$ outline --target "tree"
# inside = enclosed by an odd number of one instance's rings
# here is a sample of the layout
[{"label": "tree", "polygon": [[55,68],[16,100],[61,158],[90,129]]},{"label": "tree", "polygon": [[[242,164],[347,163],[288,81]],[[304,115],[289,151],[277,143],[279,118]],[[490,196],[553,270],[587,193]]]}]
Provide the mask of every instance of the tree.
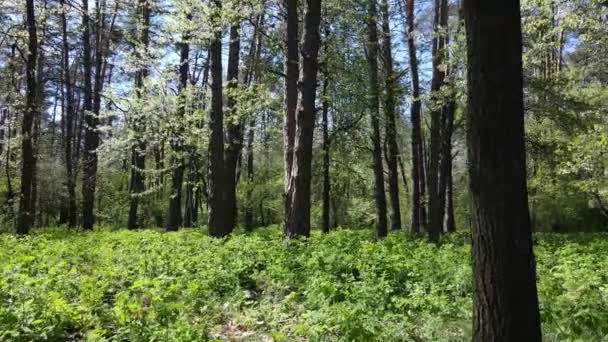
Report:
[{"label": "tree", "polygon": [[209,112],[208,121],[210,133],[210,138],[208,148],[209,163],[208,180],[208,221],[209,235],[215,237],[222,237],[228,235],[231,231],[232,227],[228,225],[227,211],[226,182],[226,177],[224,163],[224,141],[223,118],[223,98],[221,52],[222,53],[221,31],[220,21],[222,4],[220,0],[213,0],[214,37],[211,43],[210,48],[211,96],[211,104]]},{"label": "tree", "polygon": [[28,34],[28,53],[26,59],[26,99],[25,110],[23,116],[21,132],[22,163],[21,172],[21,183],[17,229],[17,234],[27,234],[32,224],[33,217],[31,195],[34,170],[35,158],[32,145],[32,124],[38,113],[36,68],[38,55],[38,43],[34,2],[33,0],[26,0],[26,23]]},{"label": "tree", "polygon": [[405,4],[407,31],[407,41],[412,91],[412,102],[410,106],[410,122],[412,127],[411,140],[412,168],[411,166],[412,189],[411,194],[412,198],[411,202],[410,225],[411,232],[416,233],[421,232],[421,227],[424,223],[423,216],[424,207],[423,198],[424,196],[421,190],[421,186],[424,182],[424,170],[422,154],[422,141],[420,111],[421,113],[420,91],[417,53],[414,34],[415,30],[414,19],[414,0],[404,0]]},{"label": "tree", "polygon": [[386,202],[384,182],[384,170],[383,166],[381,140],[379,122],[379,91],[378,68],[378,53],[377,18],[376,0],[368,0],[367,5],[367,56],[369,84],[369,111],[372,134],[371,138],[372,144],[373,169],[374,177],[374,195],[376,210],[376,234],[377,238],[384,238],[387,234],[386,207]]},{"label": "tree", "polygon": [[386,155],[388,174],[389,197],[391,206],[390,217],[391,230],[397,230],[401,229],[401,215],[400,211],[398,165],[397,161],[399,154],[397,142],[396,119],[395,91],[397,80],[394,72],[390,24],[389,9],[388,0],[382,0],[381,6],[382,16],[382,38],[383,64],[385,72],[385,95],[384,99],[385,125]]},{"label": "tree", "polygon": [[291,200],[289,197],[289,187],[293,161],[296,121],[296,110],[298,102],[298,77],[299,73],[298,28],[298,4],[297,0],[282,0],[281,5],[283,13],[283,31],[284,65],[285,82],[283,131],[284,145],[283,143],[284,153],[284,225],[286,226],[289,215]]},{"label": "tree", "polygon": [[321,0],[306,0],[304,18],[303,41],[301,49],[302,63],[299,84],[299,99],[296,117],[296,127],[294,141],[294,151],[287,195],[289,206],[285,222],[284,236],[288,238],[299,236],[310,236],[310,218],[312,155],[314,126],[316,114],[316,95],[318,67],[318,54],[320,43]]},{"label": "tree", "polygon": [[[171,147],[173,151],[173,166],[171,176],[171,191],[169,201],[169,208],[166,227],[166,231],[177,231],[182,224],[182,203],[181,205],[183,177],[185,166],[184,154],[185,152],[185,144],[183,134],[183,127],[179,125],[173,133],[171,141]],[[188,82],[189,61],[190,47],[189,40],[191,35],[187,32],[183,32],[182,40],[178,45],[180,53],[179,78],[179,87],[177,117],[181,120],[185,117],[186,111],[186,102]],[[186,19],[191,20],[191,13],[186,13]]]},{"label": "tree", "polygon": [[[134,129],[136,133],[136,140],[131,149],[131,168],[129,189],[130,193],[130,205],[127,229],[134,229],[138,227],[138,208],[141,195],[145,189],[145,176],[144,172],[146,165],[146,152],[147,144],[142,136],[145,128],[142,116],[138,115],[133,122]],[[138,6],[137,11],[138,15],[136,19],[138,24],[139,29],[136,50],[136,55],[140,60],[147,57],[138,51],[143,50],[143,54],[147,54],[149,43],[150,7],[148,0],[138,0]],[[149,74],[149,67],[145,64],[138,67],[135,77],[135,89],[138,100],[143,99],[144,83]]]},{"label": "tree", "polygon": [[522,39],[519,1],[514,0],[491,4],[480,0],[467,0],[464,4],[464,9],[467,38],[467,91],[468,105],[467,138],[470,186],[473,203],[472,249],[474,281],[473,341],[541,341],[540,321],[536,285],[536,276],[527,195],[524,129],[522,58]]},{"label": "tree", "polygon": [[240,18],[236,18],[234,23],[230,26],[230,39],[227,70],[227,86],[226,105],[228,112],[227,119],[227,145],[225,149],[226,200],[226,218],[228,228],[231,232],[236,224],[237,216],[237,173],[238,163],[243,147],[243,132],[242,121],[238,116],[236,98],[236,91],[239,85],[240,36]]},{"label": "tree", "polygon": [[77,224],[77,217],[76,194],[75,190],[76,184],[74,165],[73,139],[74,135],[74,120],[75,114],[70,66],[70,58],[69,54],[70,48],[67,30],[67,22],[66,15],[67,5],[65,0],[61,0],[62,9],[61,13],[62,31],[62,42],[63,82],[65,89],[64,101],[65,105],[65,112],[66,116],[64,121],[65,125],[64,154],[66,170],[66,188],[68,194],[67,217],[67,223],[69,227],[75,227]]}]

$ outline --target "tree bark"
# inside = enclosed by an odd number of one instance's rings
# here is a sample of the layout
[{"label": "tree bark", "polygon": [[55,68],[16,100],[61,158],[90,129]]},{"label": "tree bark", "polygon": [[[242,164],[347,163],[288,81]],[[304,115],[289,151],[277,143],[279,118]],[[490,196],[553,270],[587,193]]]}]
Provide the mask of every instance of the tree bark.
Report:
[{"label": "tree bark", "polygon": [[392,230],[397,230],[401,229],[401,216],[399,194],[399,188],[398,165],[397,160],[399,153],[397,142],[395,93],[396,83],[396,77],[394,73],[391,38],[388,0],[382,0],[381,6],[382,16],[382,42],[383,58],[385,73],[385,97],[384,101],[385,121],[385,138],[387,146],[386,152],[386,157],[388,172],[389,197],[391,206],[390,215],[390,225]]},{"label": "tree bark", "polygon": [[230,29],[230,38],[227,71],[227,88],[226,103],[228,120],[227,121],[227,145],[225,151],[226,198],[227,198],[225,219],[229,231],[233,230],[237,221],[237,196],[236,192],[237,184],[237,173],[238,163],[243,147],[243,128],[242,121],[238,116],[236,105],[236,100],[234,92],[238,89],[239,83],[240,29],[240,22],[235,22]]},{"label": "tree bark", "polygon": [[303,42],[301,51],[302,63],[302,69],[299,82],[299,102],[296,117],[296,128],[294,140],[294,150],[291,173],[287,197],[290,201],[284,234],[285,239],[300,236],[309,236],[310,229],[311,178],[313,137],[316,112],[316,93],[318,66],[318,53],[320,45],[320,35],[319,30],[321,15],[321,0],[305,0],[306,6],[304,16]]},{"label": "tree bark", "polygon": [[61,119],[65,124],[64,155],[66,166],[66,184],[68,196],[67,211],[67,223],[68,227],[75,227],[77,224],[77,217],[76,194],[75,190],[76,184],[74,165],[73,139],[74,137],[74,122],[75,114],[71,75],[70,74],[69,51],[70,51],[69,40],[67,32],[67,19],[66,17],[67,5],[65,0],[61,0],[62,10],[61,14],[62,30],[62,49],[63,73],[65,89],[65,113],[66,117]]},{"label": "tree bark", "polygon": [[378,49],[376,0],[368,0],[367,7],[367,57],[369,81],[369,111],[372,134],[372,149],[374,180],[374,194],[376,210],[376,236],[380,239],[386,237],[387,233],[386,202],[384,182],[384,174],[382,156],[382,148],[379,123],[379,91],[378,68]]},{"label": "tree bark", "polygon": [[541,341],[541,334],[535,269],[527,194],[524,128],[522,55],[522,37],[519,1],[515,0],[489,3],[482,0],[468,0],[463,3],[467,36],[467,88],[468,104],[467,137],[470,186],[473,202],[472,252],[474,281],[473,341]]},{"label": "tree bark", "polygon": [[[208,176],[208,223],[209,235],[213,237],[223,237],[227,235],[231,232],[231,227],[228,226],[227,211],[227,203],[225,183],[226,184],[224,161],[223,105],[222,70],[221,52],[222,54],[221,29],[218,29],[211,44],[210,49],[211,95],[211,107],[209,112],[208,121],[210,133],[210,138],[208,148],[209,163]],[[214,17],[219,22],[218,18],[221,12],[221,0],[212,0]]]},{"label": "tree bark", "polygon": [[26,100],[22,123],[21,136],[22,159],[20,196],[18,217],[16,231],[19,234],[27,234],[31,227],[33,214],[31,211],[31,196],[33,172],[35,161],[32,144],[32,128],[33,122],[38,113],[38,102],[36,97],[37,89],[36,66],[38,51],[37,31],[34,4],[34,0],[26,0],[26,23],[28,34],[28,52],[26,62]]},{"label": "tree bark", "polygon": [[[141,195],[145,189],[145,169],[147,144],[142,136],[145,130],[145,123],[140,113],[137,113],[133,123],[136,139],[131,151],[130,193],[130,205],[127,229],[135,229],[141,226],[138,221],[138,209]],[[142,64],[142,60],[147,60],[147,54],[149,43],[150,8],[147,0],[138,0],[138,20],[140,27],[137,51],[142,48],[145,55],[141,56],[139,52],[135,52],[137,56]],[[147,65],[140,65],[135,76],[136,97],[141,100],[144,95],[144,80],[148,77],[149,71]]]},{"label": "tree bark", "polygon": [[283,12],[283,44],[285,56],[284,64],[285,84],[284,119],[283,127],[284,147],[284,224],[286,228],[290,209],[291,201],[289,192],[289,188],[294,154],[294,146],[296,126],[296,112],[298,101],[299,54],[298,39],[298,0],[281,0],[281,5]]}]

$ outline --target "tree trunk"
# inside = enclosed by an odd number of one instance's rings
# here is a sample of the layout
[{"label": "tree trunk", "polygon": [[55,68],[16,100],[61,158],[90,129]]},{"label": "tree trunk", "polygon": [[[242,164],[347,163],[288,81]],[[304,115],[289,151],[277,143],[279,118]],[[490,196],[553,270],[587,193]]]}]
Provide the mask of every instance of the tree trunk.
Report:
[{"label": "tree trunk", "polygon": [[281,5],[283,13],[283,42],[285,54],[284,64],[285,82],[285,92],[283,133],[284,141],[284,224],[285,228],[288,222],[291,200],[289,196],[289,189],[294,153],[294,146],[296,126],[296,110],[298,102],[299,53],[298,40],[298,0],[281,0]]},{"label": "tree trunk", "polygon": [[466,0],[464,6],[467,40],[467,62],[468,105],[467,138],[470,186],[473,202],[472,252],[474,281],[473,341],[541,341],[541,334],[535,268],[527,193],[524,127],[522,58],[522,39],[519,1],[514,0],[490,3],[482,0]]},{"label": "tree trunk", "polygon": [[420,233],[423,222],[421,216],[423,204],[421,189],[421,185],[424,181],[424,177],[421,173],[422,166],[421,145],[422,145],[420,111],[421,111],[418,63],[414,33],[415,29],[414,20],[414,0],[404,0],[405,4],[407,31],[407,40],[412,89],[412,102],[410,106],[410,120],[412,128],[411,139],[412,166],[411,170],[412,186],[411,197],[410,229],[412,233]]},{"label": "tree trunk", "polygon": [[401,216],[399,196],[399,183],[397,158],[399,154],[397,142],[395,92],[396,84],[396,80],[394,72],[392,50],[388,0],[382,0],[381,6],[382,16],[382,45],[385,74],[385,84],[386,92],[384,101],[385,121],[385,138],[387,146],[386,152],[386,157],[388,172],[389,197],[391,206],[390,217],[390,225],[392,230],[397,230],[401,229]]},{"label": "tree trunk", "polygon": [[[184,156],[185,150],[183,132],[183,128],[181,125],[174,134],[171,140],[171,145],[174,155],[172,158],[173,164],[171,176],[171,194],[169,200],[169,208],[166,229],[168,231],[177,231],[182,224],[182,188],[185,165],[185,160]],[[188,34],[184,34],[183,41],[179,44],[180,52],[180,65],[179,72],[180,76],[179,91],[179,103],[177,111],[177,115],[180,120],[185,116],[186,104],[186,89],[188,85],[189,59],[190,48]]]},{"label": "tree trunk", "polygon": [[[250,120],[248,132],[246,153],[247,173],[246,202],[245,213],[244,217],[245,223],[245,230],[252,231],[254,218],[253,213],[253,192],[254,170],[254,149],[255,130],[256,120],[254,115]],[[255,42],[250,53],[250,57],[248,75],[249,79],[246,80],[246,84],[250,84],[253,80],[257,81],[259,77],[259,71],[258,64],[260,59],[262,47],[262,33],[260,29],[262,27],[264,20],[264,15],[263,13],[258,16],[256,28],[255,27],[252,42]]]},{"label": "tree trunk", "polygon": [[429,235],[429,239],[434,242],[438,242],[440,234],[442,230],[443,217],[442,198],[442,184],[440,184],[440,155],[442,142],[441,141],[441,97],[439,92],[445,80],[445,72],[441,65],[444,63],[445,41],[444,34],[441,32],[445,27],[447,23],[447,0],[434,0],[434,26],[435,36],[432,43],[433,61],[433,69],[431,85],[431,115],[430,138],[429,165],[427,176],[429,208],[429,214],[427,231]]},{"label": "tree trunk", "polygon": [[230,39],[227,70],[227,85],[226,106],[228,111],[227,130],[227,145],[225,151],[226,199],[227,197],[225,217],[227,228],[231,232],[234,228],[237,221],[237,196],[236,192],[237,184],[237,174],[238,162],[243,146],[243,129],[242,121],[238,116],[236,105],[236,100],[234,92],[238,89],[239,81],[240,32],[240,22],[235,22],[230,29]]},{"label": "tree trunk", "polygon": [[[225,185],[226,183],[224,163],[224,147],[223,114],[222,65],[221,57],[222,49],[221,34],[221,30],[218,30],[215,35],[210,47],[211,96],[211,107],[209,113],[208,121],[210,132],[210,138],[208,148],[209,163],[208,176],[208,223],[209,235],[213,237],[224,237],[230,233],[232,227],[228,226],[227,212],[226,207],[227,202]],[[215,15],[219,16],[221,9],[221,0],[213,0]]]},{"label": "tree trunk", "polygon": [[372,133],[372,147],[374,182],[374,193],[376,209],[376,236],[380,239],[386,237],[387,233],[386,204],[382,155],[382,148],[379,124],[379,92],[378,69],[378,49],[376,0],[368,0],[367,27],[367,56],[369,80],[369,111]]},{"label": "tree trunk", "polygon": [[21,143],[22,153],[21,182],[19,208],[16,232],[19,234],[27,234],[31,228],[33,214],[31,211],[31,195],[33,172],[35,161],[32,145],[32,124],[39,111],[37,107],[38,103],[36,96],[37,89],[36,68],[38,49],[37,33],[34,6],[34,0],[26,0],[26,17],[28,36],[28,51],[26,63],[26,82],[27,80],[25,111],[24,111],[21,131],[22,139]]},{"label": "tree trunk", "polygon": [[76,194],[75,190],[76,182],[73,157],[74,158],[73,146],[74,132],[74,124],[75,114],[71,75],[70,74],[69,51],[70,51],[69,40],[67,32],[67,19],[66,17],[67,5],[65,0],[61,0],[62,10],[61,14],[62,28],[62,37],[63,49],[62,53],[63,65],[63,73],[65,88],[65,113],[66,117],[61,119],[65,124],[64,155],[66,166],[66,184],[68,196],[67,211],[67,223],[68,227],[75,227],[77,224],[77,217]]},{"label": "tree trunk", "polygon": [[85,124],[84,143],[83,174],[82,195],[83,200],[82,211],[82,227],[86,230],[92,230],[94,225],[95,218],[94,213],[95,195],[98,159],[96,150],[99,144],[99,134],[97,130],[98,122],[98,116],[100,108],[102,80],[101,69],[102,65],[101,36],[104,25],[99,3],[96,3],[97,16],[96,45],[94,89],[92,90],[91,79],[93,72],[90,41],[90,19],[88,9],[88,0],[83,0],[83,14],[82,21],[83,29],[84,79],[85,83],[84,88],[84,118]]},{"label": "tree trunk", "polygon": [[[140,198],[145,189],[145,176],[144,172],[145,168],[147,146],[143,136],[145,129],[145,124],[141,113],[136,113],[133,123],[136,139],[135,143],[131,150],[131,161],[130,184],[129,188],[130,192],[130,205],[127,229],[135,229],[139,227],[138,218],[138,210]],[[150,8],[147,0],[138,0],[138,20],[141,27],[139,33],[138,45],[136,51],[142,48],[145,55],[141,56],[139,52],[135,52],[140,62],[148,59],[147,53],[149,44]],[[149,73],[147,65],[140,65],[135,76],[136,97],[141,100],[144,95],[144,81],[147,77]]]},{"label": "tree trunk", "polygon": [[330,174],[330,143],[328,129],[328,119],[329,101],[327,98],[327,93],[329,81],[326,74],[323,85],[322,110],[323,148],[323,177],[322,200],[322,231],[327,234],[330,230],[330,189],[331,185]]},{"label": "tree trunk", "polygon": [[294,152],[287,198],[290,202],[284,233],[284,238],[290,238],[298,236],[309,236],[310,229],[311,178],[313,137],[316,112],[316,93],[318,66],[318,54],[320,43],[320,35],[319,30],[321,15],[321,0],[305,0],[306,6],[304,16],[303,42],[301,50],[302,64],[302,69],[299,82],[299,102],[296,117],[296,128],[294,142]]}]

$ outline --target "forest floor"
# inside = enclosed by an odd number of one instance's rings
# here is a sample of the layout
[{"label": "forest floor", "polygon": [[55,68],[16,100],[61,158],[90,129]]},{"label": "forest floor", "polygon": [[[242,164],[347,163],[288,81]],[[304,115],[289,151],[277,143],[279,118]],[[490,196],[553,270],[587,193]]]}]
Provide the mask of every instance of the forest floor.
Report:
[{"label": "forest floor", "polygon": [[[308,241],[283,242],[278,227],[260,229],[249,235],[238,233],[226,240],[211,240],[202,228],[166,233],[157,230],[125,231],[100,230],[88,233],[75,232],[60,228],[46,229],[21,239],[7,233],[0,236],[0,341],[71,340],[184,341],[217,340],[276,341],[311,340],[470,341],[472,280],[468,237],[463,232],[446,237],[440,248],[402,233],[393,233],[383,242],[375,242],[370,231],[340,230],[324,236],[316,232]],[[538,286],[545,341],[599,341],[608,339],[608,234],[581,234],[573,235],[537,234],[535,248],[537,258]]]}]

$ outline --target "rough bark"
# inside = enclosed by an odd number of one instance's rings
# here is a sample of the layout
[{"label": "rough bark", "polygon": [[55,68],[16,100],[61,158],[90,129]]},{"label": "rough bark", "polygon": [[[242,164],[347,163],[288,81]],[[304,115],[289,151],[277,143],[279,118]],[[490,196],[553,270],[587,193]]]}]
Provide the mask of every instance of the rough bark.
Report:
[{"label": "rough bark", "polygon": [[67,5],[65,0],[61,0],[62,10],[61,14],[62,30],[62,45],[63,81],[65,88],[64,102],[65,104],[65,118],[61,121],[65,124],[64,155],[66,167],[66,186],[68,195],[67,212],[67,223],[68,227],[74,227],[77,225],[76,184],[73,156],[74,158],[73,145],[75,112],[72,85],[72,81],[70,73],[69,53],[70,48],[67,30],[67,22],[66,15]]},{"label": "rough bark", "polygon": [[237,198],[236,194],[238,161],[240,157],[243,147],[243,128],[242,121],[238,116],[236,105],[236,100],[234,92],[238,89],[239,81],[240,31],[240,23],[236,22],[230,27],[230,38],[227,71],[227,92],[226,96],[227,118],[227,144],[225,151],[226,199],[227,197],[225,220],[229,230],[233,230],[237,221]]},{"label": "rough bark", "polygon": [[388,173],[388,188],[390,203],[390,226],[392,230],[397,230],[401,229],[401,218],[399,194],[399,188],[398,165],[397,160],[399,153],[397,142],[395,92],[397,79],[394,73],[390,24],[388,0],[382,0],[381,6],[382,16],[382,42],[383,58],[385,74],[385,96],[384,100],[385,124],[386,157]]},{"label": "rough bark", "polygon": [[[139,227],[138,216],[138,209],[141,195],[145,189],[145,173],[146,153],[147,145],[143,136],[145,125],[141,116],[138,114],[133,123],[133,127],[135,131],[136,140],[131,150],[131,161],[130,184],[129,188],[130,192],[130,205],[127,228],[130,229],[135,229]],[[140,26],[138,44],[138,49],[143,48],[144,54],[147,54],[149,43],[150,8],[147,0],[139,0],[138,5],[138,20]],[[144,88],[144,81],[147,77],[149,73],[147,65],[140,65],[135,76],[135,82],[136,96],[142,100]],[[140,61],[148,56],[138,56]]]},{"label": "rough bark", "polygon": [[28,34],[28,52],[26,60],[26,97],[25,110],[23,115],[21,132],[22,138],[21,142],[22,154],[21,181],[19,207],[16,230],[18,234],[27,234],[31,227],[33,214],[31,211],[31,191],[32,187],[33,171],[35,160],[32,144],[32,128],[33,122],[38,113],[36,94],[37,90],[36,68],[36,64],[38,52],[38,47],[36,23],[34,4],[34,0],[26,0],[26,23]]},{"label": "rough bark", "polygon": [[386,202],[384,182],[384,170],[382,156],[382,149],[379,120],[379,90],[378,67],[378,48],[376,0],[368,0],[367,7],[367,57],[369,81],[369,111],[372,134],[371,140],[372,144],[373,169],[374,177],[374,194],[376,210],[376,234],[377,238],[384,238],[387,234]]},{"label": "rough bark", "polygon": [[296,127],[296,112],[298,101],[299,54],[298,48],[298,5],[297,0],[282,0],[281,3],[283,14],[283,45],[285,57],[284,64],[285,83],[284,118],[283,127],[284,149],[284,221],[285,226],[287,223],[287,219],[291,202],[288,189],[290,182],[293,160],[295,131]]},{"label": "rough bark", "polygon": [[[221,52],[222,54],[221,30],[218,29],[210,46],[211,99],[211,104],[208,117],[208,122],[210,133],[208,149],[209,162],[208,171],[208,223],[209,235],[215,237],[224,237],[230,233],[232,228],[228,226],[226,204],[227,202],[225,184],[226,184],[224,162],[223,105],[222,70]],[[212,2],[214,9],[214,14],[219,16],[221,9],[221,0],[215,0]]]},{"label": "rough bark", "polygon": [[467,36],[467,88],[468,104],[467,134],[470,186],[473,205],[472,249],[474,282],[473,341],[541,341],[541,334],[535,268],[527,193],[524,130],[522,58],[522,39],[519,1],[515,0],[490,3],[482,0],[468,0],[463,3]]},{"label": "rough bark", "polygon": [[310,236],[310,218],[312,151],[314,126],[316,113],[316,93],[318,66],[318,54],[320,43],[320,35],[319,30],[321,15],[321,0],[305,0],[306,5],[304,16],[303,43],[301,48],[302,66],[299,83],[299,101],[296,116],[296,127],[294,141],[294,150],[290,180],[287,193],[289,204],[284,231],[285,238],[290,238],[298,236]]}]

